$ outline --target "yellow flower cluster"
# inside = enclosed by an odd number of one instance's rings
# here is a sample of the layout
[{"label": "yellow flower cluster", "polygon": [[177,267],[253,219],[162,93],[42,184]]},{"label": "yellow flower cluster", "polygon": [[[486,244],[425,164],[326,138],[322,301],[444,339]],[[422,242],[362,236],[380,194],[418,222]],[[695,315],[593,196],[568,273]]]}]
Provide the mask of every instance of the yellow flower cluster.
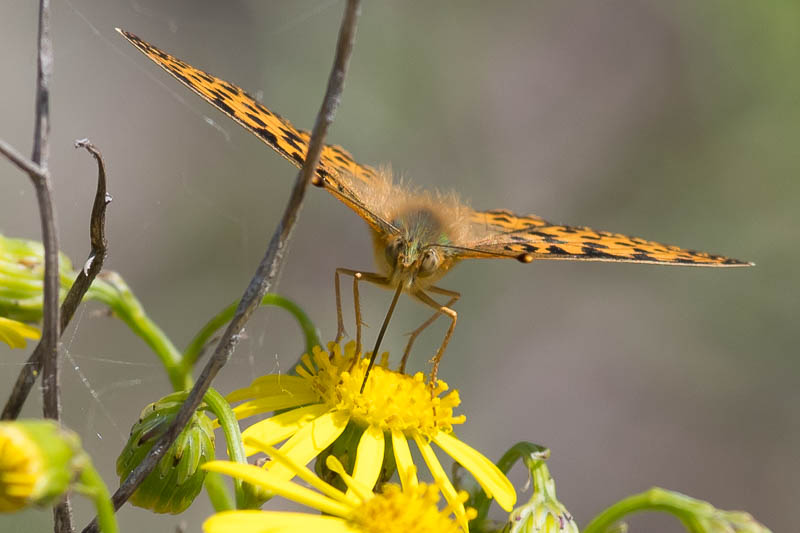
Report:
[{"label": "yellow flower cluster", "polygon": [[[375,512],[381,515],[381,531],[387,531],[385,517],[400,509],[415,507],[411,503],[398,504],[399,498],[412,499],[437,517],[441,513],[431,499],[432,492],[441,492],[447,502],[447,514],[453,514],[456,526],[465,532],[474,513],[464,506],[466,494],[459,494],[446,474],[431,444],[434,444],[471,472],[489,497],[494,497],[501,507],[510,512],[516,500],[514,488],[502,472],[488,458],[453,436],[453,426],[464,423],[465,415],[453,415],[460,402],[458,391],[450,391],[446,383],[440,380],[432,387],[427,385],[421,373],[412,376],[388,370],[386,357],[373,369],[363,391],[361,387],[369,362],[355,351],[355,343],[351,342],[343,349],[331,342],[328,352],[318,348],[303,357],[296,376],[270,375],[259,377],[247,387],[233,392],[226,399],[232,403],[240,403],[233,409],[238,419],[279,410],[283,412],[251,425],[242,433],[248,456],[263,451],[272,457],[260,471],[269,476],[269,480],[289,482],[297,473],[297,465],[305,466],[333,443],[351,423],[363,429],[356,447],[352,481],[370,494],[379,481],[388,439],[404,490],[384,488],[380,498],[363,509],[359,519],[351,518],[351,526],[358,531],[372,531],[367,525]],[[418,483],[409,440],[414,442],[436,484],[422,490]],[[232,464],[228,473],[241,477],[242,470]],[[441,531],[431,525],[432,529],[407,529],[403,531]],[[339,474],[344,480],[349,478],[343,469]],[[281,442],[280,450],[268,451]]]}]

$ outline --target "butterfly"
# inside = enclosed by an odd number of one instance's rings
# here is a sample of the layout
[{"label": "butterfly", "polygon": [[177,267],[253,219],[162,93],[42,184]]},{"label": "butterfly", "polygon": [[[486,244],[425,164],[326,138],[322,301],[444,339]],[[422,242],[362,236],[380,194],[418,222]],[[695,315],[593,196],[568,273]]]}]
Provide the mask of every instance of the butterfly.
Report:
[{"label": "butterfly", "polygon": [[[337,267],[335,275],[338,328],[336,342],[344,335],[339,275],[352,276],[357,330],[357,352],[361,347],[361,320],[357,282],[364,281],[394,289],[394,295],[372,353],[373,362],[400,294],[405,292],[436,311],[420,326],[412,332],[399,368],[404,369],[413,344],[418,335],[441,315],[451,318],[450,325],[432,363],[430,382],[435,383],[439,363],[455,328],[458,314],[451,308],[461,294],[437,286],[436,282],[461,260],[468,258],[510,258],[526,263],[542,259],[615,262],[722,267],[748,266],[752,263],[624,235],[584,227],[553,224],[536,215],[518,215],[503,209],[475,211],[455,195],[416,189],[395,183],[389,170],[357,163],[348,151],[336,145],[324,145],[312,182],[355,211],[370,226],[378,274]],[[310,133],[296,128],[288,121],[264,106],[239,87],[196,68],[125,31],[116,29],[131,43],[153,61],[216,108],[237,122],[295,165],[301,168],[308,148]],[[439,304],[430,294],[447,297],[446,303]]]}]

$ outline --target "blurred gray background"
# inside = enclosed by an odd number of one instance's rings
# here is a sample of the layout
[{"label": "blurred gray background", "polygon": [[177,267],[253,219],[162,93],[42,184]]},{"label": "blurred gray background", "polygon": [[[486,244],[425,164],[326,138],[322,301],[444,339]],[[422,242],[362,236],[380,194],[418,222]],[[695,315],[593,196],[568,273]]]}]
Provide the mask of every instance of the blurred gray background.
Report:
[{"label": "blurred gray background", "polygon": [[[506,208],[563,222],[622,232],[757,262],[756,268],[728,270],[556,262],[475,261],[458,266],[441,285],[462,292],[458,326],[439,375],[461,391],[468,422],[457,430],[461,438],[494,459],[518,440],[531,440],[553,448],[550,464],[562,500],[582,525],[609,503],[654,485],[678,490],[726,509],[746,509],[775,531],[792,531],[800,485],[800,363],[798,357],[799,260],[800,4],[791,2],[613,0],[600,3],[461,1],[430,3],[367,2],[343,100],[328,140],[343,145],[364,163],[390,162],[397,173],[422,186],[457,190],[477,208]],[[113,31],[116,25],[259,96],[265,104],[305,128],[312,126],[329,72],[343,1],[265,1],[55,0],[52,17],[56,69],[52,89],[52,160],[62,249],[80,265],[88,252],[87,224],[96,171],[89,155],[71,148],[73,140],[89,136],[106,157],[113,201],[108,214],[109,268],[121,272],[157,323],[182,347],[209,316],[241,295],[279,217],[296,170],[264,145],[170,78]],[[113,462],[142,406],[169,392],[169,384],[152,354],[123,324],[84,307],[65,337],[65,423],[79,432],[110,487],[117,488]],[[363,221],[325,194],[310,189],[278,290],[307,309],[327,340],[335,335],[333,268],[372,268],[371,248]],[[28,153],[32,136],[36,2],[0,1],[0,137]],[[290,319],[276,310],[261,310],[216,385],[223,392],[243,385],[258,374],[289,368],[302,348],[302,338]],[[26,176],[0,161],[0,233],[40,239],[35,197]],[[124,531],[172,531],[181,520],[194,532],[212,509],[203,496],[181,517],[158,517],[127,505],[119,514]],[[399,359],[405,336],[428,312],[405,298],[384,344]],[[362,291],[370,343],[388,305],[390,293],[366,287]],[[49,530],[50,512],[34,511],[0,519],[3,531]],[[1,349],[0,397],[5,398],[27,352]],[[420,339],[411,367],[423,370],[445,329],[444,320]],[[681,531],[673,519],[649,516],[631,520],[632,531]],[[77,524],[84,525],[93,511],[77,498]],[[24,413],[39,416],[41,400],[33,394]],[[526,476],[515,469],[514,480],[521,487]]]}]

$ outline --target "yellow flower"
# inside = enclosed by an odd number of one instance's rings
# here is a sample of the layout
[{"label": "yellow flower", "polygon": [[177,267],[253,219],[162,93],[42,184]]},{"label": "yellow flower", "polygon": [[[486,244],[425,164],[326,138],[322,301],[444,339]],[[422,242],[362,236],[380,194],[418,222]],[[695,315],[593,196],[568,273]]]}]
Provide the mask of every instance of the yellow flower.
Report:
[{"label": "yellow flower", "polygon": [[[386,369],[387,355],[372,371],[362,393],[361,388],[368,362],[355,353],[355,343],[349,342],[343,354],[339,344],[330,343],[330,354],[316,347],[311,356],[304,355],[297,370],[298,376],[268,375],[256,379],[249,387],[235,391],[227,397],[229,402],[244,402],[233,409],[238,419],[261,413],[282,410],[280,414],[253,424],[243,432],[248,456],[260,451],[247,443],[258,442],[260,449],[286,441],[279,450],[294,463],[306,465],[337,439],[351,422],[365,428],[357,446],[353,476],[359,484],[372,489],[378,480],[384,459],[385,435],[389,436],[400,479],[416,481],[416,468],[413,463],[408,438],[415,442],[428,468],[463,529],[467,529],[468,517],[461,498],[446,474],[431,444],[433,443],[472,473],[487,495],[495,498],[501,507],[510,512],[516,500],[514,488],[502,472],[487,458],[452,435],[452,425],[465,422],[465,415],[453,416],[453,409],[461,403],[457,391],[448,391],[448,385],[439,379],[433,389],[426,385],[421,373],[410,376]],[[273,461],[264,466],[277,479],[290,480],[296,473],[284,463]]]},{"label": "yellow flower", "polygon": [[[206,533],[304,533],[308,532],[337,533],[455,533],[460,532],[459,523],[451,519],[452,505],[438,509],[439,494],[438,487],[415,482],[415,475],[404,478],[402,487],[392,484],[385,484],[381,493],[373,493],[370,487],[349,476],[336,458],[328,456],[327,466],[340,475],[348,488],[346,494],[320,479],[307,468],[294,462],[280,452],[251,438],[247,440],[273,457],[317,491],[294,483],[270,471],[255,466],[226,461],[215,461],[204,464],[202,468],[234,476],[259,488],[321,511],[324,515],[289,512],[249,510],[220,512],[205,521],[203,528]],[[474,517],[474,511],[470,508],[465,515],[468,519]],[[458,501],[462,503],[466,498],[466,493],[461,493]]]},{"label": "yellow flower", "polygon": [[20,420],[0,422],[0,512],[13,512],[24,508],[32,504],[45,505],[64,493],[75,475],[77,465],[84,461],[78,437],[72,433],[61,428],[51,420]]},{"label": "yellow flower", "polygon": [[12,348],[24,348],[26,345],[26,339],[40,339],[40,331],[36,328],[15,320],[12,320],[4,317],[0,317],[0,341],[4,342]]}]

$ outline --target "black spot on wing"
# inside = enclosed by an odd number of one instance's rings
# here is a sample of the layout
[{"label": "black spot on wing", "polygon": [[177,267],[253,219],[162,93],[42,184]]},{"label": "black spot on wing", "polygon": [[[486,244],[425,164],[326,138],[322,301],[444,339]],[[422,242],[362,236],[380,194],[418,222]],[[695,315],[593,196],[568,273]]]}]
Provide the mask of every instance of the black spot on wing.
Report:
[{"label": "black spot on wing", "polygon": [[585,245],[581,248],[582,256],[587,258],[598,259],[609,259],[616,260],[621,258],[617,256],[606,252],[604,252],[599,250],[591,246]]},{"label": "black spot on wing", "polygon": [[297,150],[301,152],[305,151],[305,144],[303,140],[293,131],[285,128],[281,128],[281,133],[285,142],[290,145]]},{"label": "black spot on wing", "polygon": [[195,78],[199,80],[204,81],[209,84],[214,82],[215,81],[214,77],[210,76],[210,75],[203,71],[197,70],[195,70],[193,74]]},{"label": "black spot on wing", "polygon": [[218,97],[212,98],[212,103],[222,111],[230,116],[236,116],[236,113],[225,101]]},{"label": "black spot on wing", "polygon": [[[226,83],[219,83],[219,90],[226,93],[231,97],[235,97],[239,96],[239,92],[236,87],[230,85]],[[247,104],[250,108],[251,107],[248,102]]]},{"label": "black spot on wing", "polygon": [[277,138],[273,132],[265,128],[254,128],[253,130],[255,133],[269,144],[274,147],[278,147]]},{"label": "black spot on wing", "polygon": [[267,124],[256,115],[252,113],[249,112],[245,114],[251,121],[259,126],[259,127],[263,128],[267,126]]},{"label": "black spot on wing", "polygon": [[540,231],[536,230],[532,230],[527,232],[529,233],[527,234],[536,236],[542,238],[544,242],[557,244],[562,244],[565,242],[562,240],[560,240],[556,237],[550,234]]},{"label": "black spot on wing", "polygon": [[170,71],[174,76],[180,80],[180,81],[188,86],[190,86],[194,85],[182,72],[176,69],[172,68],[171,67]]},{"label": "black spot on wing", "polygon": [[584,247],[589,247],[595,249],[606,249],[609,247],[608,246],[599,242],[595,242],[592,241],[584,243]]}]

